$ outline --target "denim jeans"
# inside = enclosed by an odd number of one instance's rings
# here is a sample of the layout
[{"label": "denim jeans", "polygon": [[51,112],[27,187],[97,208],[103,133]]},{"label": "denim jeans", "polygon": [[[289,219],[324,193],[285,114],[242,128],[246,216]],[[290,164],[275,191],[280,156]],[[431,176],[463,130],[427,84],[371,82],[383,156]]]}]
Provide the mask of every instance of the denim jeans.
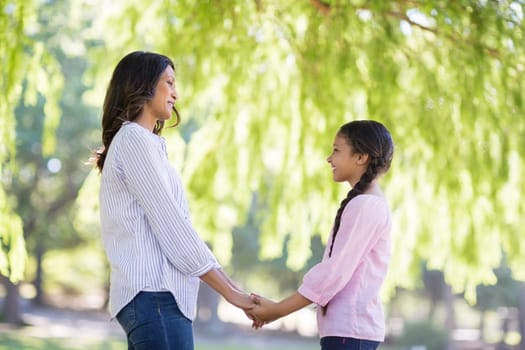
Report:
[{"label": "denim jeans", "polygon": [[320,342],[321,346],[321,350],[374,350],[378,348],[381,342],[351,338],[329,336],[321,338]]},{"label": "denim jeans", "polygon": [[127,336],[128,346],[128,350],[194,350],[192,322],[181,313],[174,298],[170,292],[141,292],[120,311],[116,318],[124,330]]}]

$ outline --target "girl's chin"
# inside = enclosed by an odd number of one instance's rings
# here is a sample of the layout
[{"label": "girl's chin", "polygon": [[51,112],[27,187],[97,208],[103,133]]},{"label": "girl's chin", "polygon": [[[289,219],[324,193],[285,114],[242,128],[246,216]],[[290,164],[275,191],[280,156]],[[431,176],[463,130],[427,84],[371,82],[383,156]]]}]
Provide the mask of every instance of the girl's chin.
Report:
[{"label": "girl's chin", "polygon": [[340,183],[345,182],[349,181],[348,180],[348,179],[338,177],[334,175],[333,177],[333,181],[336,182]]}]

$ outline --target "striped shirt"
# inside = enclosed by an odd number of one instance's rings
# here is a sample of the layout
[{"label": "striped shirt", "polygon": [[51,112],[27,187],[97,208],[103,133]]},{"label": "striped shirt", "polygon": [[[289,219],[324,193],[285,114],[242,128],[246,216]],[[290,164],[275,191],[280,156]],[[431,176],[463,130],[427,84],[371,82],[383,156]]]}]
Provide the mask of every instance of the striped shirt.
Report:
[{"label": "striped shirt", "polygon": [[108,150],[102,173],[99,197],[103,246],[111,266],[110,295],[110,313],[113,317],[141,291],[171,291],[182,313],[192,321],[195,317],[197,296],[200,281],[198,277],[212,269],[221,268],[212,253],[192,227],[188,205],[180,178],[168,161],[164,139],[134,122],[125,122],[115,136]]}]

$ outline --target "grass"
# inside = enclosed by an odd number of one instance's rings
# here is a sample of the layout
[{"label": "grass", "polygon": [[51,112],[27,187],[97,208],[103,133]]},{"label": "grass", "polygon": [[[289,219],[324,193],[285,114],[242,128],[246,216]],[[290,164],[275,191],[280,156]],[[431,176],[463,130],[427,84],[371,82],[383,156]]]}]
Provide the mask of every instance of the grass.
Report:
[{"label": "grass", "polygon": [[[0,334],[0,350],[13,350],[17,349],[32,350],[74,350],[78,349],[91,350],[126,350],[127,346],[125,342],[121,340],[112,340],[87,342],[84,340],[80,341],[73,339],[61,339],[55,338],[49,339],[24,336],[19,336],[15,334]],[[264,347],[250,347],[245,345],[215,344],[204,344],[197,342],[196,346],[196,350],[252,350],[261,349]],[[318,349],[318,347],[309,348],[304,346],[299,345],[297,346],[272,347],[276,350],[311,350]]]},{"label": "grass", "polygon": [[127,350],[127,345],[122,340],[114,340],[86,342],[84,339],[80,341],[76,339],[66,338],[47,338],[35,337],[19,334],[16,332],[12,332],[8,334],[4,333],[0,334],[0,350],[12,350],[16,349],[33,350],[71,350],[75,349],[98,350]]},{"label": "grass", "polygon": [[[74,350],[78,349],[89,350],[126,350],[127,348],[125,341],[118,339],[99,341],[87,341],[83,339],[65,338],[43,338],[24,335],[16,331],[6,333],[0,333],[0,350],[14,350],[18,349],[31,350]],[[241,345],[237,345],[226,343],[222,344],[217,342],[204,342],[200,340],[196,340],[196,350],[260,350],[268,347],[261,343],[257,346]],[[301,344],[295,345],[278,345],[276,346],[272,344],[272,350],[319,350],[319,346],[314,344],[310,345]],[[394,350],[394,349],[382,346],[379,350]]]},{"label": "grass", "polygon": [[[18,349],[31,350],[74,350],[78,349],[89,350],[127,350],[127,345],[125,341],[121,339],[99,340],[88,341],[84,338],[79,339],[69,338],[46,338],[30,336],[14,330],[7,333],[0,333],[0,350],[14,350]],[[258,350],[264,348],[263,344],[256,346],[230,344],[231,341],[223,343],[197,339],[195,349],[198,350]],[[272,346],[274,350],[311,350],[318,349],[318,346],[292,345]]]}]

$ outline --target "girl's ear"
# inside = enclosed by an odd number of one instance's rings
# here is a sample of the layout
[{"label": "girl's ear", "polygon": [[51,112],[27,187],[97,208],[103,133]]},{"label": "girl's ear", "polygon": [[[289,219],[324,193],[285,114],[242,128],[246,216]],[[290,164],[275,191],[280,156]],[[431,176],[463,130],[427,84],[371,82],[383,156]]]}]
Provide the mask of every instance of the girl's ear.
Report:
[{"label": "girl's ear", "polygon": [[357,160],[359,166],[360,165],[367,165],[369,161],[369,155],[367,154],[359,154],[359,156]]}]

